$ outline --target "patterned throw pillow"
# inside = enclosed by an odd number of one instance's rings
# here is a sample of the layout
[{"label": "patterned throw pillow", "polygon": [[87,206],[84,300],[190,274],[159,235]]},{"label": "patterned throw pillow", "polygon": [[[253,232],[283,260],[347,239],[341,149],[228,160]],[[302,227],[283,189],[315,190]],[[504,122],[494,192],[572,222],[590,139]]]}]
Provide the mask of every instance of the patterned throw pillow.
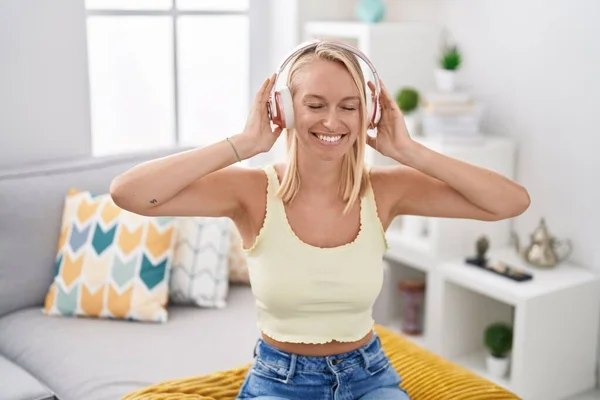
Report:
[{"label": "patterned throw pillow", "polygon": [[243,249],[243,245],[241,235],[234,224],[231,233],[231,245],[228,258],[229,272],[229,281],[234,284],[250,285],[246,254]]},{"label": "patterned throw pillow", "polygon": [[159,218],[142,216],[119,208],[108,194],[94,195],[90,193],[71,190],[66,197],[63,213],[54,280],[46,296],[44,311],[45,315],[78,316],[157,322],[167,322],[168,282],[173,257],[175,218]]},{"label": "patterned throw pillow", "polygon": [[173,304],[181,304],[194,305],[202,307],[225,308],[229,288],[228,275],[228,255],[230,250],[231,232],[234,225],[231,219],[227,218],[203,217],[185,217],[178,220],[173,266],[170,282],[170,298]]}]

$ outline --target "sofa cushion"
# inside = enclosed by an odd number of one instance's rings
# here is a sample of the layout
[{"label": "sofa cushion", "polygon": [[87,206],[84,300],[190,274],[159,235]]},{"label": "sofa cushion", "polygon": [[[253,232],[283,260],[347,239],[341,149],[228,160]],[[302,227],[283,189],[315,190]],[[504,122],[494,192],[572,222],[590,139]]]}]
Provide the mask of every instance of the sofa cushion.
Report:
[{"label": "sofa cushion", "polygon": [[51,400],[55,397],[52,392],[20,366],[0,355],[0,400]]},{"label": "sofa cushion", "polygon": [[56,263],[55,277],[46,297],[45,312],[49,315],[80,316],[162,322],[167,320],[166,305],[168,301],[170,272],[173,260],[173,249],[175,241],[176,218],[142,216],[122,209],[115,204],[109,194],[96,194],[86,191],[70,190],[65,199]]},{"label": "sofa cushion", "polygon": [[169,285],[170,289],[170,299],[173,304],[221,308],[225,307],[229,287],[228,274],[228,258],[231,248],[231,232],[236,228],[231,218],[199,217],[181,217],[177,219],[176,238],[172,271]]},{"label": "sofa cushion", "polygon": [[222,309],[179,306],[169,307],[169,321],[164,324],[151,324],[131,321],[45,316],[38,307],[12,313],[0,318],[0,351],[23,366],[51,388],[60,400],[114,400],[133,390],[164,380],[193,376],[236,367],[252,361],[253,348],[260,333],[256,325],[254,301],[250,286],[237,286],[230,289],[227,307]]},{"label": "sofa cushion", "polygon": [[168,155],[184,149],[173,149],[149,152],[47,163],[39,165],[0,171],[0,253],[2,257],[0,264],[0,315],[28,307],[36,307],[44,305],[44,299],[54,275],[54,267],[65,195],[69,188],[75,187],[98,193],[108,193],[111,180],[117,175],[145,160]]}]

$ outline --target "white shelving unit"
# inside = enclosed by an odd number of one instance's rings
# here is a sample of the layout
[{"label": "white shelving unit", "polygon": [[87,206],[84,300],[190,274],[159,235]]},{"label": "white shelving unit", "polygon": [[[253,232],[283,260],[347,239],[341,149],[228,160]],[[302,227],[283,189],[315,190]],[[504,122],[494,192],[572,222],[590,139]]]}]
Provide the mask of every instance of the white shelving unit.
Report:
[{"label": "white shelving unit", "polygon": [[[490,258],[528,271],[534,275],[533,281],[525,282],[515,282],[465,263],[461,260],[443,263],[439,266],[437,277],[440,281],[440,293],[437,297],[440,333],[434,339],[440,354],[513,391],[526,400],[561,400],[595,387],[598,330],[600,310],[600,277],[588,269],[566,263],[550,270],[543,270],[530,267],[511,248],[490,253]],[[482,331],[490,322],[501,321],[510,323],[514,328],[513,348],[511,356],[511,370],[505,379],[490,378],[485,368],[485,350],[483,346]]]},{"label": "white shelving unit", "polygon": [[[563,400],[594,387],[597,356],[597,342],[600,323],[600,278],[588,269],[564,263],[551,270],[529,268],[514,251],[509,248],[511,221],[486,222],[461,219],[402,217],[394,221],[386,234],[390,247],[384,262],[386,276],[383,289],[374,308],[375,321],[401,332],[403,305],[397,284],[403,279],[417,279],[425,281],[424,320],[423,334],[416,336],[405,335],[409,340],[507,388],[526,400]],[[418,23],[384,23],[376,24],[318,21],[305,24],[305,39],[315,38],[344,40],[361,49],[373,62],[387,87],[393,92],[404,86],[412,86],[423,92],[432,91],[435,85],[433,75],[442,33],[440,26]],[[516,159],[516,142],[506,137],[485,136],[479,141],[459,142],[430,137],[414,137],[432,150],[496,171],[514,180]],[[510,372],[506,378],[493,378],[486,372],[483,339],[485,327],[495,321],[505,321],[515,328]],[[474,255],[476,239],[485,234],[490,240],[490,257],[532,272],[535,278],[528,282],[516,282],[464,263],[463,258]],[[392,165],[397,163],[369,149],[366,161],[373,165]]]},{"label": "white shelving unit", "polygon": [[[465,263],[463,257],[452,260],[433,260],[430,254],[416,249],[396,257],[408,245],[392,243],[385,262],[386,276],[384,287],[375,307],[375,320],[401,333],[402,303],[397,286],[399,280],[419,278],[426,281],[423,334],[418,336],[404,335],[407,339],[464,367],[528,400],[562,400],[595,387],[597,344],[600,321],[600,277],[589,269],[566,263],[548,271],[528,266],[512,248],[497,249],[489,253],[490,260],[499,260],[533,274],[534,278],[528,282],[516,282]],[[511,368],[507,377],[497,378],[488,374],[485,364],[486,351],[483,344],[483,333],[488,324],[500,321],[513,325],[513,347],[511,355]]]}]

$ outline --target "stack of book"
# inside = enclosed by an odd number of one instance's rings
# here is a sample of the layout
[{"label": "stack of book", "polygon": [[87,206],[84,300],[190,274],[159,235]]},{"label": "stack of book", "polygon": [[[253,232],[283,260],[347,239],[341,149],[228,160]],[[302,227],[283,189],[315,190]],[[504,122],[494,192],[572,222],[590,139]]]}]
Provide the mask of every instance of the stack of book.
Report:
[{"label": "stack of book", "polygon": [[472,98],[469,93],[452,92],[450,93],[431,93],[426,96],[421,106],[422,124],[422,132],[425,136],[436,137],[441,137],[445,139],[470,140],[480,140],[482,136],[480,129],[480,124],[482,113],[482,106]]}]

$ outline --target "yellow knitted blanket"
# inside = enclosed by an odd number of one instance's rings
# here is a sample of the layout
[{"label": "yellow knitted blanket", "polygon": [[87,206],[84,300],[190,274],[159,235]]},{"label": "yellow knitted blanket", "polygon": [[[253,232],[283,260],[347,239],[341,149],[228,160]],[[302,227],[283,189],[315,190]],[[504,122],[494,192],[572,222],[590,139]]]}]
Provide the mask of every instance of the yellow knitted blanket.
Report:
[{"label": "yellow knitted blanket", "polygon": [[[440,357],[416,345],[399,335],[377,324],[375,328],[381,339],[384,350],[403,379],[401,386],[407,391],[412,400],[519,400],[518,396],[467,370]],[[127,395],[121,400],[234,400],[241,386],[250,365],[203,376],[191,377],[159,383]]]}]

